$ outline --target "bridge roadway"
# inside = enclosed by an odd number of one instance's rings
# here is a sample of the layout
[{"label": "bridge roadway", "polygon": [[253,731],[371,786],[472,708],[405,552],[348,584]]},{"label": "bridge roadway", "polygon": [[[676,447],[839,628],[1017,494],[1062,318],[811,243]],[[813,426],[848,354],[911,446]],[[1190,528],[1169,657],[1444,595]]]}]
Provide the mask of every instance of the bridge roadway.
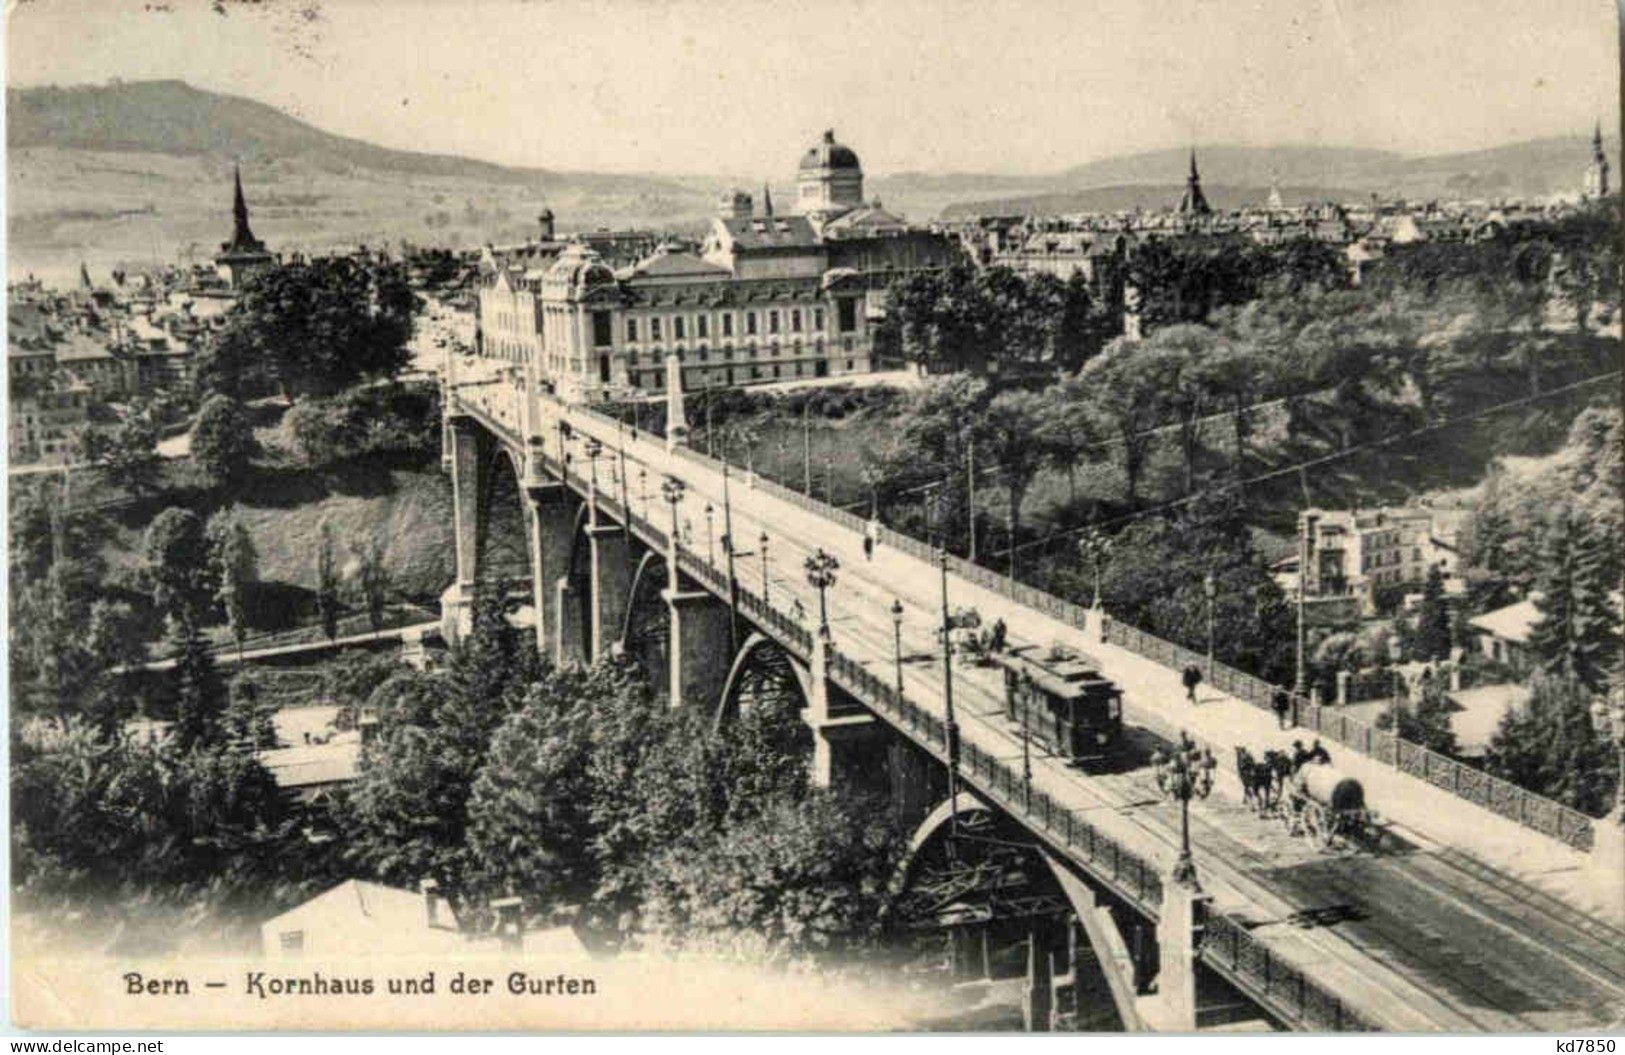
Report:
[{"label": "bridge roadway", "polygon": [[[1219,910],[1249,922],[1251,936],[1383,1029],[1402,1031],[1553,1031],[1615,1024],[1625,1016],[1625,934],[1553,901],[1514,877],[1393,825],[1382,849],[1319,853],[1243,807],[1228,759],[1238,736],[1225,743],[1208,727],[1198,729],[1222,761],[1215,796],[1192,806],[1193,853],[1203,886]],[[734,536],[751,555],[736,562],[740,583],[760,593],[758,536],[767,532],[770,600],[783,611],[796,599],[815,630],[819,599],[802,571],[804,559],[820,547],[840,559],[838,579],[828,596],[834,646],[887,683],[895,678],[892,601],[903,603],[903,679],[907,698],[941,717],[944,709],[940,652],[941,580],[938,568],[886,546],[866,561],[859,533],[746,483],[742,473],[730,482]],[[672,511],[660,492],[660,480],[672,473],[688,485],[676,511],[688,552],[706,556],[704,505],[714,506],[719,565],[723,499],[721,477],[701,462],[667,452],[663,438],[626,430],[541,397],[532,424],[551,458],[558,458],[558,421],[567,421],[575,437],[573,471],[587,472],[578,438],[592,435],[604,445],[597,470],[603,495],[618,496],[615,467],[625,452],[631,510],[665,531]],[[1095,777],[1035,751],[1033,785],[1167,871],[1177,854],[1179,823],[1176,807],[1162,799],[1147,769]],[[1194,717],[1173,672],[1114,646],[1086,641],[1081,633],[950,574],[949,604],[975,606],[985,619],[1005,617],[1013,643],[1070,641],[1102,660],[1108,674],[1126,687],[1125,720],[1166,739]],[[962,740],[1021,770],[1020,734],[1003,719],[1003,685],[998,671],[955,662],[954,693]],[[491,426],[518,435],[517,390],[496,383],[458,393]]]}]

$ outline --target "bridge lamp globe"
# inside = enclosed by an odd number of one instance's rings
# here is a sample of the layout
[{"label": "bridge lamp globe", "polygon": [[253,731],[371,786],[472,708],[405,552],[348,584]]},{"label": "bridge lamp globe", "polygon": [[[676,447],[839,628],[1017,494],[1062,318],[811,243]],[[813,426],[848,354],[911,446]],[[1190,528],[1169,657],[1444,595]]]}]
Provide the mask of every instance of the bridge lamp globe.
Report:
[{"label": "bridge lamp globe", "polygon": [[837,558],[820,548],[812,555],[807,558],[804,565],[809,583],[818,590],[820,606],[820,635],[826,640],[830,637],[827,613],[826,591],[835,584],[839,563]]}]

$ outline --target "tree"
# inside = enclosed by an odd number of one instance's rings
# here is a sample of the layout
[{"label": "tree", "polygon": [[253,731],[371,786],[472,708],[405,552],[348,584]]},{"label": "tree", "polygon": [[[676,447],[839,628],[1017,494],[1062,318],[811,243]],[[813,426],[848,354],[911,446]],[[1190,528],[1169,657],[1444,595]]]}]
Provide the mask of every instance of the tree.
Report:
[{"label": "tree", "polygon": [[1448,756],[1454,756],[1459,747],[1449,717],[1456,708],[1449,698],[1443,676],[1424,680],[1419,698],[1413,707],[1400,706],[1393,710],[1384,711],[1378,718],[1376,724],[1379,729],[1393,729],[1396,709],[1398,716],[1398,737]]},{"label": "tree", "polygon": [[252,427],[241,403],[225,395],[214,395],[204,402],[191,433],[191,455],[212,485],[221,486],[241,479],[258,450]]},{"label": "tree", "polygon": [[1044,390],[1045,405],[1036,440],[1051,466],[1064,472],[1067,478],[1069,501],[1077,502],[1076,480],[1078,464],[1099,447],[1096,418],[1090,405],[1088,385],[1075,376]]},{"label": "tree", "polygon": [[1530,681],[1527,701],[1507,712],[1488,746],[1485,762],[1489,772],[1529,790],[1598,817],[1611,806],[1617,769],[1613,747],[1594,725],[1591,714],[1592,692],[1575,678],[1538,672]]},{"label": "tree", "polygon": [[1619,665],[1619,607],[1609,595],[1615,586],[1607,575],[1610,540],[1600,536],[1580,511],[1568,506],[1554,510],[1549,521],[1538,582],[1541,617],[1530,629],[1529,649],[1546,672],[1572,678],[1594,692],[1602,692],[1608,674]]},{"label": "tree", "polygon": [[1424,661],[1440,661],[1448,657],[1452,644],[1449,606],[1445,600],[1443,577],[1438,565],[1429,566],[1424,586],[1415,639],[1415,650],[1418,658]]},{"label": "tree", "polygon": [[240,656],[248,628],[249,596],[257,577],[258,555],[251,535],[234,508],[219,511],[209,519],[206,530],[216,598],[224,611]]},{"label": "tree", "polygon": [[879,941],[883,907],[889,899],[888,885],[903,851],[903,839],[884,822],[884,811],[823,792],[805,801],[775,800],[750,820],[722,829],[711,838],[679,843],[653,858],[644,925],[668,947],[749,955],[775,962],[844,963],[873,950]]},{"label": "tree", "polygon": [[1011,561],[1015,560],[1015,549],[1019,540],[1021,503],[1029,487],[1048,457],[1048,452],[1042,444],[1048,407],[1044,396],[1033,392],[1014,390],[1001,393],[989,403],[978,430],[986,457],[1000,467],[1007,490]]},{"label": "tree", "polygon": [[469,805],[469,845],[474,865],[486,890],[523,896],[532,912],[549,913],[590,899],[597,884],[597,870],[592,853],[592,716],[648,694],[630,665],[607,663],[584,669],[554,670],[529,689],[522,707],[508,715],[492,737],[489,751],[472,789]]},{"label": "tree", "polygon": [[353,547],[357,586],[374,635],[381,631],[386,613],[391,578],[383,542],[376,535]]},{"label": "tree", "polygon": [[144,575],[151,589],[154,604],[160,612],[193,626],[202,626],[205,613],[217,590],[209,560],[210,549],[204,522],[190,509],[171,507],[162,511],[149,525],[143,538],[143,554],[147,562]]},{"label": "tree", "polygon": [[1212,380],[1207,368],[1208,362],[1224,353],[1224,341],[1212,329],[1199,325],[1175,325],[1155,332],[1143,348],[1140,368],[1158,380],[1167,409],[1177,415],[1185,477],[1184,488],[1187,495],[1194,489],[1201,420],[1206,411],[1213,393]]},{"label": "tree", "polygon": [[1142,342],[1122,336],[1109,343],[1103,355],[1085,365],[1081,378],[1090,385],[1091,404],[1103,430],[1112,432],[1121,445],[1127,502],[1131,505],[1137,504],[1141,477],[1148,457],[1152,440],[1151,430],[1157,426],[1166,406],[1166,397],[1159,371],[1148,369]]},{"label": "tree", "polygon": [[296,396],[326,396],[368,379],[394,376],[410,362],[407,348],[420,302],[410,289],[404,266],[330,256],[262,272],[245,290],[229,312],[211,355],[199,374],[206,388],[239,398],[259,387],[273,384]]},{"label": "tree", "polygon": [[274,720],[277,707],[260,682],[251,671],[243,671],[229,685],[228,701],[221,718],[222,741],[240,750],[255,751],[277,747],[279,742]]},{"label": "tree", "polygon": [[210,646],[193,618],[183,615],[170,617],[168,634],[175,657],[176,712],[174,736],[177,747],[184,753],[195,747],[220,742],[222,735],[221,718],[225,709],[225,689],[219,677]]},{"label": "tree", "polygon": [[341,614],[336,549],[332,528],[327,522],[322,523],[316,557],[317,563],[317,604],[324,632],[329,641],[336,640],[339,620]]},{"label": "tree", "polygon": [[157,450],[159,431],[157,426],[147,415],[133,411],[111,430],[91,428],[81,433],[77,455],[80,460],[102,467],[111,479],[125,488],[132,496],[141,497],[156,490],[162,471],[162,459]]}]

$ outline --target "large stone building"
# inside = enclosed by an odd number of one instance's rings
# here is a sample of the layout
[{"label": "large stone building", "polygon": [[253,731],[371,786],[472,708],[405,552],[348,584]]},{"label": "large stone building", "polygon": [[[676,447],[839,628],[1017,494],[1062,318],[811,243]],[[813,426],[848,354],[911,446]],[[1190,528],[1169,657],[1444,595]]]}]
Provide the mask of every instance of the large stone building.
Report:
[{"label": "large stone building", "polygon": [[550,264],[537,259],[497,267],[480,292],[482,354],[532,365],[540,379],[566,398],[586,401],[665,392],[667,356],[677,356],[683,386],[690,389],[859,374],[873,370],[872,337],[888,285],[901,275],[947,267],[958,253],[947,237],[912,225],[862,197],[862,172],[856,154],[828,133],[801,158],[796,215],[775,215],[766,193],[760,213],[748,192],[728,191],[698,250],[668,240],[635,262],[618,267],[589,236],[549,245]]}]

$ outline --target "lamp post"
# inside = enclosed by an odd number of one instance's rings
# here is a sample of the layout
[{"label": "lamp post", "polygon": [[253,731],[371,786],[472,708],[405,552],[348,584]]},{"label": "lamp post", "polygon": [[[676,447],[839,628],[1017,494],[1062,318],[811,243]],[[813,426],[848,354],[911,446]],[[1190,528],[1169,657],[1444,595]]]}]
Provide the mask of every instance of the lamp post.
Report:
[{"label": "lamp post", "polygon": [[703,509],[707,525],[707,550],[708,564],[714,566],[715,559],[713,525],[714,521],[714,506],[708,502]]},{"label": "lamp post", "polygon": [[1216,579],[1211,571],[1204,574],[1203,585],[1207,611],[1207,679],[1211,685],[1214,676],[1215,656],[1214,630],[1215,624]]},{"label": "lamp post", "polygon": [[1077,548],[1082,562],[1090,566],[1093,576],[1093,594],[1092,607],[1098,609],[1101,605],[1101,579],[1103,563],[1111,548],[1111,539],[1097,528],[1091,527],[1078,539]]},{"label": "lamp post", "polygon": [[648,516],[648,507],[647,470],[641,466],[639,470],[640,492],[640,502],[642,509],[642,515],[646,520]]},{"label": "lamp post", "polygon": [[1215,762],[1210,752],[1199,750],[1182,730],[1178,748],[1165,757],[1159,750],[1152,758],[1158,787],[1168,797],[1180,802],[1181,824],[1181,850],[1171,877],[1175,882],[1195,890],[1199,888],[1191,852],[1189,832],[1189,804],[1192,798],[1205,798],[1211,793]]},{"label": "lamp post", "polygon": [[1298,548],[1298,572],[1296,586],[1295,672],[1294,693],[1299,699],[1307,695],[1305,596],[1308,571],[1308,521],[1305,515],[1300,514]]},{"label": "lamp post", "polygon": [[903,697],[904,688],[901,649],[901,629],[904,613],[904,609],[899,599],[894,599],[890,612],[894,627],[894,658],[896,689],[899,700]]},{"label": "lamp post", "polygon": [[566,443],[570,439],[572,431],[569,423],[561,418],[558,423],[558,434],[559,456],[561,471],[566,462]]},{"label": "lamp post", "polygon": [[945,733],[948,768],[948,794],[950,805],[950,836],[957,836],[957,808],[955,804],[957,792],[957,769],[959,754],[959,740],[954,708],[951,653],[952,649],[951,632],[953,624],[948,595],[948,551],[943,547],[938,554],[941,583],[941,602],[942,614],[941,635],[943,651],[945,722]]},{"label": "lamp post", "polygon": [[1031,789],[1032,777],[1030,739],[1030,711],[1029,702],[1032,697],[1032,676],[1024,671],[1021,678],[1020,690],[1015,701],[1021,710],[1021,730],[1024,800],[1024,809],[1031,810]]},{"label": "lamp post", "polygon": [[759,537],[759,550],[761,561],[762,583],[762,597],[764,608],[768,605],[769,593],[769,579],[768,552],[769,538],[764,530]]},{"label": "lamp post", "polygon": [[585,452],[590,462],[589,483],[589,514],[593,523],[596,527],[598,483],[596,472],[596,461],[602,453],[602,443],[594,437],[588,437],[585,444]]},{"label": "lamp post", "polygon": [[672,520],[672,546],[673,564],[672,573],[674,583],[676,574],[676,562],[680,545],[680,528],[678,514],[678,508],[686,489],[682,481],[669,475],[662,483],[662,494],[671,506]]},{"label": "lamp post", "polygon": [[804,564],[809,584],[818,590],[820,609],[820,619],[819,634],[826,642],[830,639],[826,595],[827,590],[835,584],[839,561],[820,547],[815,553],[807,558]]}]

